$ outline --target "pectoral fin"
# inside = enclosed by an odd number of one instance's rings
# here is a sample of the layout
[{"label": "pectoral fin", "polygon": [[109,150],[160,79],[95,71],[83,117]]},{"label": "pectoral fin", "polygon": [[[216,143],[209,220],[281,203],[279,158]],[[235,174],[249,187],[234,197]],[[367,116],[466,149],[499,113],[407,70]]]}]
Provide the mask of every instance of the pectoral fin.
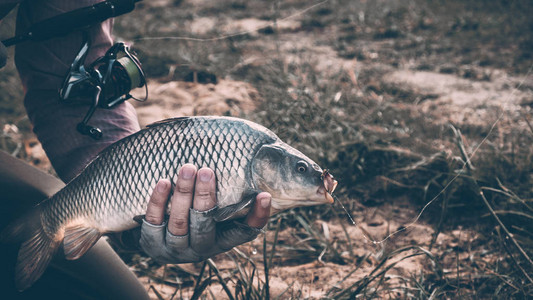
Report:
[{"label": "pectoral fin", "polygon": [[98,241],[102,234],[98,229],[90,227],[86,227],[82,225],[76,225],[72,226],[65,227],[64,243],[64,247],[65,257],[70,260],[74,260],[80,258],[84,254]]},{"label": "pectoral fin", "polygon": [[133,217],[133,220],[139,224],[140,225],[142,225],[142,223],[145,217],[145,215],[137,215]]},{"label": "pectoral fin", "polygon": [[220,222],[228,220],[228,219],[237,217],[244,216],[246,212],[247,212],[254,202],[258,193],[257,191],[252,191],[245,194],[242,201],[219,209],[215,213],[213,217],[216,222]]}]

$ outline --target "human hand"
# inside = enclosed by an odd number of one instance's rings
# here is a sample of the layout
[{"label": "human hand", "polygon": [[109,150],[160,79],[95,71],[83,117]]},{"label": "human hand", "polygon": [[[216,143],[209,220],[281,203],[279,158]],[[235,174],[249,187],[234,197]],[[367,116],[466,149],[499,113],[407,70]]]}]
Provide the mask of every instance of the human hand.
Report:
[{"label": "human hand", "polygon": [[180,168],[178,178],[171,202],[170,216],[168,222],[163,219],[167,206],[167,201],[171,188],[170,181],[165,179],[159,181],[150,199],[141,231],[140,246],[149,256],[162,263],[177,263],[198,262],[231,249],[236,246],[252,240],[259,234],[268,221],[270,215],[271,195],[265,192],[258,194],[253,207],[243,223],[235,222],[216,223],[213,218],[216,204],[216,185],[214,172],[208,168],[203,168],[197,171],[195,166],[188,164]]}]

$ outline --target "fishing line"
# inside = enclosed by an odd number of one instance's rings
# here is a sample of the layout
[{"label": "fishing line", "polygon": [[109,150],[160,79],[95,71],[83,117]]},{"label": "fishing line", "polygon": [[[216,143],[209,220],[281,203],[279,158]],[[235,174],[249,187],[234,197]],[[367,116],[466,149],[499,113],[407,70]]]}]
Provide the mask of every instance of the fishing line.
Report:
[{"label": "fishing line", "polygon": [[382,243],[382,241],[375,241],[370,235],[364,228],[360,226],[360,223],[355,222],[351,215],[347,210],[340,200],[339,200],[337,196],[333,194],[330,194],[334,199],[336,203],[338,203],[344,211],[350,220],[351,224],[355,226],[360,229],[364,238],[371,243],[376,245]]},{"label": "fishing line", "polygon": [[[368,239],[374,244],[380,244],[384,242],[393,236],[401,232],[406,230],[416,224],[424,212],[431,204],[437,200],[439,196],[443,194],[451,185],[457,178],[464,174],[466,167],[471,163],[471,159],[475,156],[480,148],[488,139],[494,130],[496,126],[501,120],[506,113],[503,108],[496,121],[492,125],[489,131],[486,135],[482,140],[466,158],[467,160],[463,163],[462,167],[458,173],[449,181],[439,193],[427,203],[424,206],[412,222],[391,233],[380,241],[376,241],[372,239]],[[514,88],[503,104],[509,104],[509,103],[516,92],[525,82],[529,76],[533,68],[533,64],[532,63],[523,79],[516,88]],[[363,236],[367,238],[364,232],[363,229]],[[362,229],[360,226],[357,226],[361,229]]]},{"label": "fishing line", "polygon": [[336,195],[330,193],[330,194],[334,199],[336,203],[340,204],[341,207],[344,211],[350,220],[352,224],[353,225],[357,225],[356,223],[349,212],[347,210],[343,204],[339,200]]},{"label": "fishing line", "polygon": [[156,40],[180,40],[202,42],[206,42],[217,41],[235,37],[252,33],[256,32],[260,30],[275,26],[279,22],[285,21],[304,14],[309,11],[330,1],[331,0],[324,0],[295,13],[287,17],[271,22],[266,25],[260,26],[256,28],[249,30],[232,34],[229,34],[211,38],[200,38],[180,36],[158,37],[143,37],[135,39],[133,41]]},{"label": "fishing line", "polygon": [[[350,219],[351,223],[361,229],[365,238],[374,244],[381,244],[393,236],[408,229],[417,223],[426,209],[438,199],[451,185],[458,178],[463,175],[467,166],[475,156],[482,145],[484,145],[494,130],[496,126],[501,120],[505,114],[505,110],[503,109],[496,120],[491,126],[489,131],[479,144],[474,149],[463,164],[459,172],[446,184],[442,190],[427,203],[424,206],[414,219],[412,222],[391,233],[381,240],[377,241],[371,238],[365,234],[365,230],[357,223],[355,222],[350,214],[336,196],[332,194],[334,198],[341,206]],[[202,42],[206,42],[217,41],[248,34],[256,32],[260,30],[275,26],[279,22],[288,20],[304,14],[313,9],[330,1],[331,0],[323,0],[293,14],[279,20],[273,21],[268,24],[249,30],[232,34],[229,34],[211,38],[200,38],[180,36],[158,37],[145,37],[134,39],[134,41],[157,40],[180,40]],[[529,76],[533,68],[533,64],[532,63],[522,81],[513,89],[511,93],[504,102],[504,104],[508,104],[516,92],[525,82]]]},{"label": "fishing line", "polygon": [[[277,20],[271,22],[266,25],[260,26],[256,28],[249,30],[232,34],[229,34],[211,38],[201,38],[180,36],[158,37],[142,37],[132,40],[135,41],[163,40],[180,40],[200,42],[209,42],[222,40],[227,39],[234,37],[248,34],[252,33],[271,27],[275,27],[277,23],[291,19],[302,15],[315,8],[330,2],[330,0],[323,0],[323,1],[316,3],[297,12],[284,18]],[[294,101],[289,107],[290,108],[293,106],[298,104],[298,101]],[[275,123],[276,122],[272,122],[269,128]]]}]

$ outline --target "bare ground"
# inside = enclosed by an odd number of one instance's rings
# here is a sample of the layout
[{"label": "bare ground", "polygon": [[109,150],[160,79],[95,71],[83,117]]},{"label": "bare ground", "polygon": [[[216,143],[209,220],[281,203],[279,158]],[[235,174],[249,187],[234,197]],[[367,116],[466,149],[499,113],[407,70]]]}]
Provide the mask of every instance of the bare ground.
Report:
[{"label": "bare ground", "polygon": [[[531,73],[533,41],[530,4],[524,1],[476,1],[442,3],[435,1],[325,1],[314,4],[298,0],[268,3],[260,1],[157,1],[143,2],[135,12],[116,20],[117,37],[134,42],[149,77],[150,99],[144,103],[135,103],[142,126],[163,118],[188,115],[229,115],[245,117],[264,124],[332,171],[339,181],[338,196],[356,220],[353,226],[339,206],[295,210],[273,217],[264,236],[216,258],[200,280],[202,263],[163,267],[140,255],[122,254],[156,299],[191,298],[202,282],[210,282],[202,294],[209,299],[242,298],[248,288],[254,299],[264,297],[267,272],[271,298],[290,299],[351,298],[467,298],[506,297],[527,298],[533,289],[516,265],[531,271],[531,266],[510,256],[521,257],[504,239],[476,192],[476,186],[501,188],[527,203],[533,197],[532,152],[533,77]],[[18,155],[45,169],[51,169],[37,143],[32,138],[19,107],[4,109],[1,122],[19,127],[4,126],[4,149],[13,150],[22,145]],[[531,224],[516,215],[502,217],[531,256]],[[519,209],[495,196],[489,202],[509,212]],[[2,85],[12,84],[13,68],[9,65]],[[454,136],[452,127],[462,131],[461,137]],[[265,256],[273,258],[265,271]],[[466,157],[472,158],[471,169],[465,165]],[[9,95],[21,95],[15,89]]]}]

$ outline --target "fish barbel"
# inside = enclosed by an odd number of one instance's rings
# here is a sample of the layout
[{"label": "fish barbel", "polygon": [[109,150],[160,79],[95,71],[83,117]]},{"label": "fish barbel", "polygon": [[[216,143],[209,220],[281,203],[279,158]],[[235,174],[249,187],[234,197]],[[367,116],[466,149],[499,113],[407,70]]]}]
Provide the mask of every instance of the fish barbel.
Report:
[{"label": "fish barbel", "polygon": [[145,213],[150,196],[157,182],[163,178],[168,178],[175,182],[180,167],[187,163],[213,169],[217,180],[217,210],[214,217],[217,222],[245,216],[259,191],[265,191],[272,195],[271,215],[285,209],[333,202],[331,194],[337,183],[332,176],[303,154],[280,140],[275,134],[261,125],[241,119],[225,117],[187,117],[166,120],[150,125],[146,128],[111,145],[103,151],[75,178],[68,185],[53,196],[40,203],[26,218],[38,218],[40,224],[33,226],[23,218],[17,223],[11,225],[3,235],[22,242],[17,261],[15,280],[20,291],[32,285],[43,273],[57,249],[62,242],[66,259],[77,259],[90,249],[103,234],[124,231],[140,225],[133,218]]}]

